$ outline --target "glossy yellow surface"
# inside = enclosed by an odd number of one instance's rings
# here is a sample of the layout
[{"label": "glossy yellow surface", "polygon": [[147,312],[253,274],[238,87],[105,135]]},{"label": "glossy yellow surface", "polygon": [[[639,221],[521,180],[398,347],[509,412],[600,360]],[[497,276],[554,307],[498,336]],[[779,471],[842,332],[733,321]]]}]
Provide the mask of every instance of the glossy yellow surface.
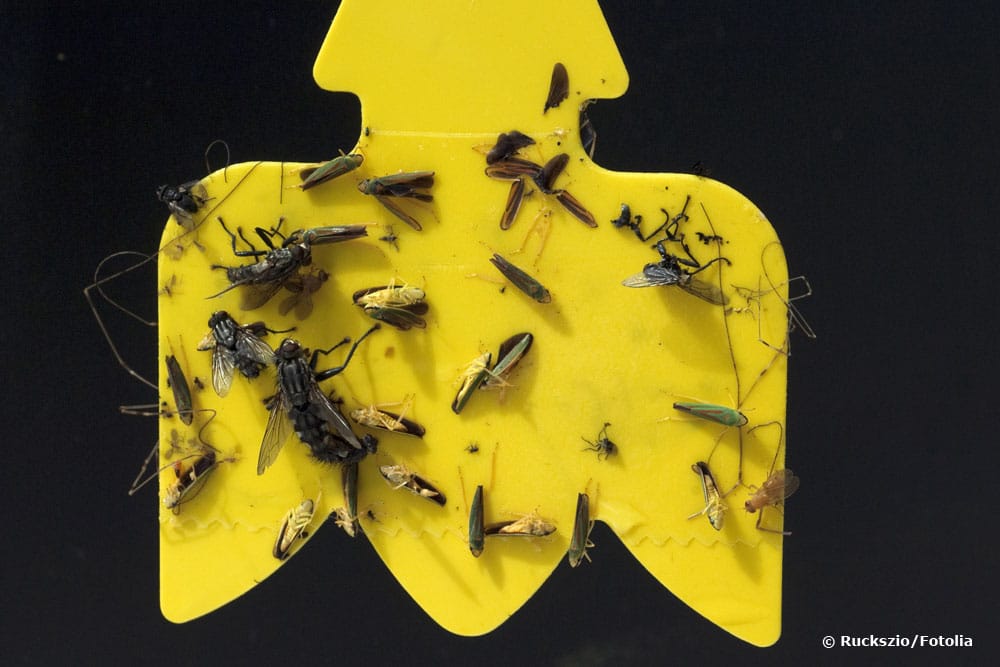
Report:
[{"label": "glossy yellow surface", "polygon": [[[214,395],[209,378],[211,353],[196,351],[213,310],[228,309],[242,324],[262,319],[272,328],[298,327],[293,336],[310,348],[327,348],[345,336],[357,337],[373,323],[350,299],[357,289],[403,280],[427,291],[427,328],[401,332],[385,326],[362,344],[346,372],[322,385],[344,399],[343,410],[416,396],[406,415],[427,428],[424,439],[355,427],[379,437],[379,452],[361,463],[359,508],[364,533],[403,588],[444,628],[462,635],[486,634],[514,613],[565,560],[578,492],[589,492],[592,517],[609,525],[644,566],[686,605],[751,644],[770,645],[780,634],[782,537],[754,529],[756,517],[741,509],[749,490],[739,487],[724,499],[730,510],[720,532],[703,516],[687,519],[705,505],[693,462],[707,459],[723,491],[737,483],[739,440],[743,442],[745,483],[758,485],[765,479],[778,443],[778,427],[749,428],[785,418],[786,358],[759,340],[783,346],[787,330],[785,258],[770,223],[750,201],[724,184],[692,175],[610,172],[591,162],[579,143],[578,108],[585,99],[619,97],[627,87],[626,71],[597,4],[545,2],[381,2],[345,0],[316,61],[315,77],[323,88],[355,92],[361,98],[363,131],[354,150],[366,158],[358,170],[303,193],[297,188],[299,163],[236,164],[203,180],[210,197],[190,234],[168,220],[159,267],[160,283],[174,282],[170,294],[160,294],[160,355],[176,354],[189,379],[200,377],[207,389],[195,392],[195,407],[219,413],[200,433],[225,459],[176,515],[161,507],[161,605],[166,618],[180,623],[214,610],[262,582],[281,564],[270,553],[284,514],[305,499],[321,497],[312,529],[338,530],[322,518],[343,504],[339,469],[314,462],[294,433],[265,475],[256,475],[257,453],[268,415],[260,401],[274,392],[273,370],[253,382],[237,375],[225,400]],[[257,311],[240,312],[238,289],[206,301],[227,285],[224,273],[210,267],[250,263],[235,256],[216,216],[247,232],[283,221],[283,231],[335,224],[372,223],[367,239],[313,248],[314,265],[330,273],[305,321],[278,314],[285,290]],[[556,186],[567,189],[595,215],[599,228],[588,228],[539,191],[528,198],[511,230],[498,228],[510,184],[486,178],[484,153],[502,132],[517,128],[538,142],[520,153],[539,164],[564,151],[572,158]],[[649,232],[690,196],[681,229],[699,262],[726,257],[697,276],[726,292],[729,311],[673,287],[627,288],[620,283],[660,258],[648,244],[609,223],[627,202]],[[462,370],[476,357],[523,330],[534,334],[534,344],[503,390],[478,391],[459,416],[450,409]],[[360,179],[416,170],[434,170],[433,204],[402,203],[424,228],[417,233],[356,187]],[[488,538],[480,559],[468,553],[468,507],[478,484],[485,486],[486,524],[535,512],[558,527],[545,538]],[[681,399],[737,406],[751,421],[742,431],[691,419],[671,409]],[[445,507],[388,485],[378,474],[378,464],[405,464],[446,494]],[[539,304],[504,281],[488,260],[495,251],[533,275],[552,292],[552,303]],[[542,114],[554,62],[564,62],[570,77],[570,99]],[[605,424],[619,451],[605,460],[585,448]],[[210,415],[201,411],[191,427],[161,419],[165,446],[173,429],[194,440]],[[343,348],[320,360],[320,370],[341,363]],[[723,236],[722,245],[699,243],[696,232]],[[391,225],[398,237],[398,249],[380,239]],[[767,525],[780,528],[781,514],[768,510]],[[161,493],[174,477],[169,468],[161,476]],[[590,576],[585,563],[573,575]],[[589,554],[601,559],[600,543]]]}]

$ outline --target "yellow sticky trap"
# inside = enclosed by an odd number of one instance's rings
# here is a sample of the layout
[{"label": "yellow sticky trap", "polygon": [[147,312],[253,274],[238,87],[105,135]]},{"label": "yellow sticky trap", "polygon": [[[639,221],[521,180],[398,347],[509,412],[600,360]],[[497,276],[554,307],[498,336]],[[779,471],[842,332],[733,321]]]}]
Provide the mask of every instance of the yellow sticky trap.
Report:
[{"label": "yellow sticky trap", "polygon": [[[497,627],[532,595],[562,560],[570,543],[578,493],[589,493],[591,517],[606,523],[664,586],[705,617],[750,643],[769,646],[780,634],[782,537],[754,529],[756,518],[741,508],[750,490],[739,487],[724,499],[729,511],[719,532],[703,516],[687,518],[705,505],[693,463],[707,460],[723,492],[737,483],[742,442],[744,482],[759,485],[767,476],[784,428],[787,356],[787,275],[784,254],[767,219],[751,202],[724,184],[688,174],[613,173],[593,164],[580,145],[578,112],[587,99],[617,97],[627,89],[627,73],[596,2],[385,2],[344,0],[316,61],[315,76],[321,87],[359,94],[365,129],[353,151],[365,157],[360,169],[304,192],[299,190],[301,163],[236,164],[203,180],[210,197],[189,233],[168,221],[158,279],[175,287],[160,296],[160,355],[175,353],[189,378],[199,377],[208,388],[194,393],[196,415],[184,438],[202,438],[234,462],[218,464],[199,492],[175,514],[161,507],[161,605],[166,618],[181,623],[213,610],[262,582],[282,563],[270,555],[282,518],[305,498],[319,499],[313,531],[343,502],[340,469],[315,462],[294,433],[268,471],[258,477],[255,463],[268,415],[261,400],[275,392],[273,369],[251,382],[237,374],[225,400],[211,390],[211,352],[196,351],[212,311],[226,309],[242,324],[260,320],[315,349],[360,336],[374,322],[351,301],[354,291],[395,281],[423,288],[429,307],[426,329],[399,331],[385,325],[362,343],[346,372],[321,385],[344,400],[343,411],[415,397],[405,416],[427,428],[423,438],[354,426],[379,438],[379,450],[360,464],[358,507],[362,529],[397,580],[437,623],[459,635],[480,635]],[[284,289],[255,312],[239,311],[239,287],[206,301],[228,285],[222,267],[252,263],[251,257],[236,257],[217,217],[264,249],[253,229],[279,224],[284,232],[324,225],[370,223],[367,239],[313,247],[313,265],[330,273],[305,321],[278,313],[283,301],[296,296]],[[484,151],[511,128],[535,138],[519,155],[540,165],[563,151],[571,158],[557,182],[594,215],[599,227],[586,227],[552,196],[533,189],[509,231],[499,227],[510,184],[486,177]],[[650,243],[610,224],[627,202],[647,234],[668,216],[687,212],[678,227],[700,265],[724,256],[695,277],[725,293],[727,309],[672,286],[630,289],[621,282],[661,259]],[[533,333],[534,344],[501,390],[478,390],[459,415],[450,410],[459,378],[471,361],[520,331]],[[424,229],[416,232],[356,186],[363,179],[421,170],[434,171],[433,202],[400,201]],[[474,559],[468,549],[469,505],[477,485],[484,485],[486,524],[535,512],[558,528],[549,537],[487,537],[483,556]],[[730,429],[674,411],[673,402],[693,400],[740,408],[750,424]],[[384,482],[378,465],[404,464],[447,496],[443,506]],[[495,251],[527,272],[551,291],[551,303],[538,303],[507,282],[489,261]],[[563,62],[569,75],[569,98],[543,115],[553,64]],[[606,458],[586,449],[605,423],[618,451]],[[342,364],[346,346],[319,360],[319,370]],[[770,508],[764,524],[779,529],[782,515]],[[161,493],[175,478],[169,468],[161,474]],[[392,226],[399,248],[382,239]],[[163,443],[177,422],[163,421]],[[274,348],[285,335],[266,337]],[[667,249],[685,257],[678,243]],[[161,377],[162,396],[172,395]]]}]

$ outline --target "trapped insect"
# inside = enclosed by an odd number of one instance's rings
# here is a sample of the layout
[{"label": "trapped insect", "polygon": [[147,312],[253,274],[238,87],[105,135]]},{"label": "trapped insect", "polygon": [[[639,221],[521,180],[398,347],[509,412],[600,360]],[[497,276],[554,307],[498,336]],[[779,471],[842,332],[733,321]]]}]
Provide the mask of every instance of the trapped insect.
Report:
[{"label": "trapped insect", "polygon": [[351,347],[343,364],[321,372],[315,370],[319,355],[325,354],[350,341],[346,339],[326,350],[317,350],[311,353],[292,338],[286,338],[275,351],[274,361],[277,371],[277,391],[268,401],[269,417],[261,445],[257,468],[258,476],[273,463],[293,428],[301,441],[309,447],[314,458],[322,462],[348,464],[359,461],[377,449],[377,439],[367,434],[359,440],[342,414],[319,387],[319,382],[334,377],[345,370],[359,344],[380,326],[376,324],[358,339]]},{"label": "trapped insect", "polygon": [[787,536],[791,535],[791,531],[777,530],[761,525],[765,507],[778,507],[800,487],[800,479],[789,469],[774,470],[783,440],[783,427],[780,422],[775,421],[756,426],[747,433],[769,426],[777,426],[779,430],[778,444],[771,465],[768,476],[759,488],[750,487],[753,493],[745,502],[745,508],[747,512],[752,513],[759,512],[756,523],[756,528],[763,531],[781,534]]},{"label": "trapped insect", "polygon": [[736,409],[714,404],[695,402],[675,402],[673,405],[674,409],[690,414],[701,419],[731,427],[741,427],[748,423],[747,417]]},{"label": "trapped insect", "polygon": [[195,180],[177,186],[163,185],[156,189],[156,198],[167,206],[179,225],[189,230],[194,226],[193,217],[209,200],[206,188],[199,181]]},{"label": "trapped insect", "polygon": [[579,134],[582,147],[591,159],[593,159],[596,147],[597,133],[588,115],[587,108],[596,100],[588,99],[581,104],[579,114]]},{"label": "trapped insect", "polygon": [[584,558],[591,560],[586,550],[594,546],[589,537],[594,523],[589,517],[589,496],[585,493],[579,493],[577,503],[573,531],[567,555],[570,566],[574,568],[578,566]]},{"label": "trapped insect", "polygon": [[395,489],[403,488],[414,494],[432,501],[441,506],[446,505],[446,497],[428,481],[402,465],[381,465],[379,470],[384,479]]},{"label": "trapped insect", "polygon": [[241,325],[226,311],[216,311],[209,317],[208,324],[210,330],[197,346],[198,351],[212,350],[212,381],[213,387],[218,396],[223,397],[229,393],[236,369],[246,378],[253,379],[259,376],[262,370],[273,362],[274,354],[272,349],[260,338],[268,333],[284,333],[290,330],[278,331],[270,329],[261,321]]},{"label": "trapped insect", "polygon": [[317,504],[312,499],[305,499],[297,506],[289,510],[280,526],[276,540],[271,553],[276,559],[283,560],[287,559],[290,555],[292,547],[300,540],[308,536],[306,530],[313,518]]},{"label": "trapped insect", "polygon": [[556,531],[556,526],[550,522],[532,513],[516,520],[499,522],[484,527],[484,536],[515,537],[544,537],[550,535]]},{"label": "trapped insect", "polygon": [[498,361],[490,371],[482,388],[503,387],[509,385],[506,381],[522,358],[528,353],[533,341],[532,334],[525,332],[510,337],[501,344],[498,354]]},{"label": "trapped insect", "polygon": [[499,254],[494,253],[490,261],[512,284],[539,303],[550,303],[552,299],[550,292],[538,281],[524,271],[508,261]]},{"label": "trapped insect", "polygon": [[426,293],[421,289],[407,285],[399,286],[392,283],[388,285],[376,286],[359,290],[354,293],[352,298],[355,305],[361,307],[368,316],[404,331],[413,328],[426,328],[426,322],[423,318],[430,306],[424,301]]},{"label": "trapped insect", "polygon": [[647,240],[641,232],[640,227],[642,220],[642,216],[638,215],[632,216],[630,206],[626,203],[622,203],[619,217],[610,222],[615,228],[620,229],[626,228],[632,230],[635,235],[643,242]]},{"label": "trapped insect", "polygon": [[485,545],[484,520],[483,491],[483,485],[478,485],[475,492],[470,512],[469,521],[469,548],[473,556],[478,558],[483,552]]},{"label": "trapped insect", "polygon": [[714,529],[721,530],[723,526],[724,514],[727,509],[722,500],[723,496],[720,492],[715,479],[705,462],[698,462],[692,466],[692,470],[699,476],[704,496],[705,506],[702,510],[691,515],[687,518],[691,519],[704,514]]},{"label": "trapped insect", "polygon": [[[717,257],[702,265],[668,253],[664,245],[665,241],[661,240],[654,245],[661,257],[661,262],[647,264],[641,273],[629,277],[622,281],[623,286],[636,288],[658,286],[676,286],[686,292],[715,305],[728,305],[728,299],[717,286],[700,280],[694,276],[720,261],[730,264],[729,260],[723,257]],[[691,272],[687,267],[696,269]]]},{"label": "trapped insect", "polygon": [[781,534],[787,536],[791,535],[791,531],[780,531],[760,525],[763,518],[763,511],[766,507],[782,505],[785,499],[791,496],[800,487],[800,480],[790,469],[780,469],[772,472],[762,484],[745,502],[746,511],[752,513],[760,511],[756,524],[756,529]]},{"label": "trapped insect", "polygon": [[405,402],[402,414],[398,414],[380,409],[384,406],[371,405],[351,411],[350,416],[353,421],[365,426],[386,430],[392,432],[419,437],[423,437],[426,432],[425,428],[419,424],[403,416],[412,403],[412,399]]},{"label": "trapped insect", "polygon": [[174,395],[176,409],[179,417],[184,424],[191,425],[193,418],[193,404],[191,392],[185,376],[174,355],[166,355],[165,359],[167,375],[167,381]]},{"label": "trapped insect", "polygon": [[496,143],[489,151],[486,156],[486,161],[488,165],[513,157],[520,149],[535,144],[534,139],[516,130],[511,130],[510,132],[499,134]]},{"label": "trapped insect", "polygon": [[337,157],[316,167],[308,167],[300,170],[299,175],[303,182],[298,186],[304,191],[331,180],[356,169],[363,163],[364,157],[359,154],[342,154]]},{"label": "trapped insect", "polygon": [[582,440],[589,445],[581,451],[592,451],[596,452],[599,460],[606,459],[617,451],[617,445],[607,437],[607,429],[611,424],[606,421],[598,435],[596,443],[581,437]]},{"label": "trapped insect", "polygon": [[569,95],[569,87],[568,74],[565,66],[558,62],[554,65],[551,77],[549,89],[544,107],[543,114],[547,112],[550,108],[557,108]]},{"label": "trapped insect", "polygon": [[281,315],[287,315],[290,311],[294,311],[295,317],[300,320],[306,320],[312,312],[313,308],[312,295],[319,291],[323,284],[329,279],[330,275],[323,268],[313,267],[307,272],[298,274],[293,276],[284,283],[284,288],[292,294],[279,303],[278,310]]},{"label": "trapped insect", "polygon": [[359,525],[357,512],[358,496],[358,482],[359,466],[358,462],[353,462],[343,466],[341,471],[342,475],[342,488],[345,505],[341,519],[338,523],[351,538],[355,537]]},{"label": "trapped insect", "polygon": [[434,185],[434,171],[419,171],[399,173],[371,179],[366,179],[359,183],[358,188],[363,194],[372,195],[388,210],[394,215],[418,231],[422,229],[420,223],[396,204],[392,198],[412,198],[425,202],[431,202],[434,197],[430,194],[418,191],[430,188]]},{"label": "trapped insect", "polygon": [[491,352],[486,352],[474,359],[465,369],[459,379],[461,384],[451,406],[453,411],[457,414],[461,412],[477,388],[481,386],[490,373],[489,367],[492,357]]},{"label": "trapped insect", "polygon": [[231,267],[220,265],[212,265],[213,269],[224,270],[231,285],[208,298],[217,297],[237,287],[243,287],[240,307],[244,310],[253,310],[265,304],[283,286],[296,275],[301,267],[310,265],[312,246],[351,240],[367,236],[367,228],[363,225],[335,226],[314,228],[307,230],[298,230],[283,239],[281,246],[275,246],[272,240],[274,236],[282,237],[278,230],[266,230],[257,226],[255,231],[269,249],[259,251],[244,237],[242,229],[238,228],[238,235],[251,250],[236,250],[236,236],[229,230],[220,216],[219,222],[230,237],[234,254],[239,257],[253,257],[257,260],[254,264]]}]

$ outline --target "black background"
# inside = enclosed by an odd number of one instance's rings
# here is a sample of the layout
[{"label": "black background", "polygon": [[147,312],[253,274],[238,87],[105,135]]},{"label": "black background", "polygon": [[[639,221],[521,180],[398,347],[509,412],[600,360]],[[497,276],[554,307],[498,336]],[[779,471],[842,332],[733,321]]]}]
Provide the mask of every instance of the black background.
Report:
[{"label": "black background", "polygon": [[[977,648],[911,650],[908,660],[980,659],[995,653],[995,598],[987,586],[996,552],[994,420],[996,358],[992,350],[997,302],[992,268],[997,252],[998,20],[989,5],[955,9],[918,2],[845,4],[837,9],[767,6],[751,10],[707,3],[604,3],[604,10],[632,80],[626,96],[592,106],[599,164],[618,171],[690,171],[698,161],[761,207],[776,228],[794,273],[808,274],[816,295],[800,304],[820,338],[798,340],[789,376],[789,463],[804,481],[787,512],[783,635],[774,649],[752,649],[693,613],[655,582],[603,525],[595,530],[594,564],[573,570],[561,564],[533,598],[499,630],[479,639],[456,638],[435,625],[402,590],[366,543],[326,529],[287,567],[242,598],[202,619],[178,627],[163,620],[158,609],[157,524],[152,495],[129,499],[124,490],[155,434],[155,421],[118,416],[116,405],[148,401],[150,394],[116,367],[80,293],[98,261],[111,250],[155,248],[167,214],[152,191],[205,174],[202,151],[216,137],[229,141],[234,160],[318,160],[353,146],[361,128],[354,96],[321,91],[311,78],[312,63],[335,12],[335,3],[167,4],[74,8],[39,2],[5,15],[3,154],[15,158],[0,185],[8,298],[4,394],[4,612],[0,653],[5,664],[106,658],[122,664],[293,663],[301,658],[348,665],[369,661],[414,664],[672,664],[885,659],[904,649],[822,649],[823,635],[967,635]],[[122,324],[120,335],[145,373],[155,374],[155,334]],[[199,586],[198,571],[177,586]]]}]

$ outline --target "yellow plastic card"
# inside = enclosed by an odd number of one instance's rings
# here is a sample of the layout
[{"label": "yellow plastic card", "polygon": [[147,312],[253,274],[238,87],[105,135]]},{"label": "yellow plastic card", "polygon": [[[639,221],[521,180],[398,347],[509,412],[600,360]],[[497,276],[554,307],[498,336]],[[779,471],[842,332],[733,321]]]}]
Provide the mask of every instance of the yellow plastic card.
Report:
[{"label": "yellow plastic card", "polygon": [[[288,335],[310,349],[329,348],[346,336],[356,339],[375,322],[352,298],[358,290],[395,283],[426,292],[426,326],[402,331],[385,323],[360,344],[345,371],[319,385],[339,399],[342,413],[377,404],[425,427],[423,438],[351,423],[354,433],[377,437],[378,450],[360,462],[358,512],[361,530],[405,590],[445,629],[463,635],[486,634],[516,611],[566,559],[579,493],[588,493],[591,519],[607,523],[644,567],[681,600],[729,632],[756,645],[770,645],[781,633],[782,514],[767,506],[760,531],[742,504],[783,463],[788,320],[786,259],[769,222],[751,202],[722,183],[688,174],[614,173],[593,163],[581,144],[580,119],[586,100],[621,96],[627,87],[627,73],[596,2],[344,1],[315,63],[315,78],[325,89],[356,92],[362,102],[363,132],[351,152],[364,157],[357,169],[303,192],[303,164],[262,162],[234,165],[203,180],[206,200],[186,228],[168,220],[160,262],[160,358],[173,354],[193,387],[194,423],[161,419],[160,497],[170,493],[210,446],[216,462],[172,511],[161,504],[161,605],[167,619],[184,623],[229,602],[293,561],[309,537],[292,542],[285,561],[271,554],[287,513],[308,498],[317,504],[308,532],[339,529],[328,517],[344,504],[340,467],[316,462],[294,432],[262,475],[257,472],[258,453],[270,415],[263,401],[277,392],[273,366],[252,381],[235,372],[229,394],[220,399],[212,388],[212,350],[198,350],[213,311],[227,310],[241,325],[263,320],[270,329],[294,332],[262,336],[274,348]],[[233,251],[269,250],[255,228],[289,233],[321,226],[368,224],[365,238],[311,247],[312,263],[302,269],[316,292],[296,278],[255,311],[240,310],[245,287],[232,288],[223,269],[267,260]],[[525,167],[523,204],[507,230],[500,226],[515,181],[487,177],[485,156],[501,133],[516,129],[535,140],[516,156],[539,167],[564,152],[569,162],[551,181]],[[469,395],[460,414],[451,409],[472,361],[489,352],[494,365],[505,339],[530,332],[533,344],[513,371]],[[475,489],[482,485],[486,525],[535,513],[557,529],[545,537],[487,536],[481,557],[469,553],[469,515]],[[364,180],[420,170],[434,172],[430,203],[400,196],[388,202],[423,227],[419,232],[358,186]],[[443,505],[382,479],[379,466],[404,465],[441,493]],[[720,531],[700,511],[707,505],[694,463],[708,464],[721,492],[724,511]],[[739,410],[748,424],[728,427],[673,408],[674,402],[705,403]],[[528,274],[552,295],[544,304],[523,291],[490,262],[495,252]],[[544,112],[556,62],[568,75],[568,97]],[[645,243],[619,216],[627,203],[642,235],[675,221]],[[319,358],[318,371],[342,364],[349,345]],[[624,286],[673,275],[678,285]],[[169,409],[176,409],[165,375],[159,383]],[[593,448],[603,435],[617,446],[611,453]],[[592,228],[573,212],[574,202],[597,222]],[[177,586],[197,572],[198,586]],[[650,246],[663,239],[664,256]],[[586,562],[574,574],[588,577]]]}]

